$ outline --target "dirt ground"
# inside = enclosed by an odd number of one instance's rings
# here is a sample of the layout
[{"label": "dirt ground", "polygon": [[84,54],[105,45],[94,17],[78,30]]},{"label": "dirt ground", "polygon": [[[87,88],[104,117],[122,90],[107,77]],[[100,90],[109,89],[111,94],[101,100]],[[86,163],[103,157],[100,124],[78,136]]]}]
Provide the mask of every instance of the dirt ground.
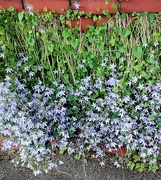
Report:
[{"label": "dirt ground", "polygon": [[44,173],[41,174],[35,177],[31,171],[29,169],[20,167],[16,167],[12,164],[11,164],[7,155],[1,152],[0,153],[0,180],[161,180],[161,169],[156,173],[148,172],[140,173],[136,171],[132,171],[126,168],[122,163],[120,168],[115,167],[112,163],[117,159],[116,155],[112,155],[108,154],[104,159],[105,163],[105,166],[102,166],[98,163],[100,163],[100,159],[96,159],[90,156],[84,158],[80,160],[75,160],[73,156],[65,155],[58,156],[59,159],[64,162],[64,164],[46,174]]}]

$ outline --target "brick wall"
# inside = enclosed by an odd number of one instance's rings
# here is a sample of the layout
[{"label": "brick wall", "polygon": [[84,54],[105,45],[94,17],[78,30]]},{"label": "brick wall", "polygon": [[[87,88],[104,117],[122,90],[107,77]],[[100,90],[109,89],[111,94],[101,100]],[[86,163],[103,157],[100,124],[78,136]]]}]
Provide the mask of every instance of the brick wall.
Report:
[{"label": "brick wall", "polygon": [[[103,17],[101,21],[95,24],[97,25],[101,24],[103,21],[108,22],[108,18],[103,16],[103,11],[107,9],[109,14],[115,14],[118,10],[120,13],[127,12],[125,13],[130,13],[134,11],[137,12],[142,12],[146,11],[151,12],[161,12],[161,0],[113,0],[109,0],[108,4],[105,3],[105,0],[79,0],[80,5],[81,5],[78,10],[79,11],[84,11],[86,14],[92,12],[90,13],[100,15]],[[44,7],[48,7],[48,11],[54,10],[58,14],[63,14],[69,9],[76,9],[76,7],[72,4],[74,4],[73,0],[0,0],[0,9],[2,10],[11,6],[12,6],[19,12],[23,10],[23,9],[27,10],[26,7],[27,4],[32,4],[34,8],[34,10],[38,10],[41,12],[43,12]],[[81,26],[85,29],[87,24],[93,25],[94,23],[92,18],[86,19],[82,18],[80,22],[79,22]]]},{"label": "brick wall", "polygon": [[[80,5],[79,11],[83,11],[86,13],[92,12],[94,14],[101,14],[104,9],[108,10],[110,14],[113,14],[117,12],[117,10],[111,7],[115,3],[118,7],[118,11],[123,12],[125,12],[130,13],[134,11],[139,12],[147,11],[150,12],[160,12],[161,10],[161,0],[113,0],[109,0],[109,4],[105,4],[105,0],[79,0]],[[75,9],[75,7],[72,0],[0,0],[0,9],[7,8],[11,6],[15,7],[18,11],[25,9],[27,3],[33,5],[35,10],[39,10],[42,12],[44,7],[46,7],[50,10],[55,9],[56,13],[60,14],[64,13],[67,9],[71,9],[69,8]]]}]

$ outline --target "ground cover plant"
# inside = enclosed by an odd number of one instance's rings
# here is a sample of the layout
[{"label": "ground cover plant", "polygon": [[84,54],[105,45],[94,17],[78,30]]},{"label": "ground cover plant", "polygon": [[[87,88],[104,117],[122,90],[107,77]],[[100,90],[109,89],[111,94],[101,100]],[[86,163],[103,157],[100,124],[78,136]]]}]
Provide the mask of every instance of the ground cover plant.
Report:
[{"label": "ground cover plant", "polygon": [[[88,32],[81,32],[79,26],[71,28],[73,20],[81,21],[81,17],[85,17],[84,13],[70,10],[64,15],[59,16],[52,12],[39,14],[32,11],[32,6],[28,5],[29,12],[17,13],[12,7],[0,13],[0,116],[0,135],[10,137],[4,141],[4,150],[11,149],[12,146],[21,146],[14,160],[15,163],[20,163],[33,170],[36,175],[43,171],[47,172],[52,168],[64,162],[54,162],[54,154],[61,152],[75,153],[78,160],[85,153],[93,149],[97,158],[105,155],[105,147],[112,151],[122,147],[127,147],[127,164],[131,169],[135,168],[141,171],[148,169],[155,172],[160,167],[161,137],[161,83],[160,79],[161,75],[161,71],[160,67],[161,61],[161,24],[161,14],[150,14],[146,13],[129,15],[125,14],[117,14],[111,17],[105,10],[103,14],[109,18],[109,23],[104,23],[97,27],[93,26],[88,26]],[[102,17],[88,14],[86,17],[92,17],[96,23]]]}]

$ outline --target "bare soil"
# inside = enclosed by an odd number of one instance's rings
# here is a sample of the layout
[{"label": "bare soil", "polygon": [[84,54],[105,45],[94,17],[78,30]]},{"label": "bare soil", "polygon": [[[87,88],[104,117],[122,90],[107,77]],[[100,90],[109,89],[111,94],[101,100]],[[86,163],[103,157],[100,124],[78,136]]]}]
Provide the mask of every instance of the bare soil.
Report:
[{"label": "bare soil", "polygon": [[64,164],[60,166],[46,174],[45,173],[41,173],[41,174],[35,177],[32,172],[29,169],[20,167],[16,167],[12,164],[10,162],[10,157],[6,154],[3,153],[5,152],[0,152],[0,180],[161,180],[161,169],[156,173],[149,172],[145,171],[142,173],[140,173],[136,171],[132,171],[125,167],[124,163],[122,163],[120,169],[113,165],[114,161],[120,157],[115,156],[117,155],[113,155],[107,154],[108,155],[104,158],[105,164],[105,166],[102,166],[99,164],[101,160],[97,158],[97,159],[92,157],[91,155],[83,158],[79,161],[74,159],[74,156],[64,155],[59,155],[57,158],[65,163]]}]

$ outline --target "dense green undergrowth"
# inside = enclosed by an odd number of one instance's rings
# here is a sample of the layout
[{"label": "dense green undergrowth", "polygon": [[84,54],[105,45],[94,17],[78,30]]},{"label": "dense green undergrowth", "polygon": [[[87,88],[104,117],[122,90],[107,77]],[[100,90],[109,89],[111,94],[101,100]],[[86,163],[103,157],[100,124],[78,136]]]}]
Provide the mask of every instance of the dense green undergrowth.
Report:
[{"label": "dense green undergrowth", "polygon": [[[126,146],[128,153],[128,165],[131,169],[135,168],[141,171],[148,169],[155,172],[159,167],[160,163],[161,139],[161,100],[161,71],[160,67],[161,63],[161,15],[145,13],[128,15],[129,14],[118,14],[110,16],[105,10],[103,14],[109,18],[108,23],[104,23],[97,27],[93,26],[88,26],[88,32],[81,32],[79,25],[74,28],[71,28],[73,20],[81,21],[81,17],[85,18],[90,17],[95,21],[99,21],[102,17],[90,14],[85,15],[76,11],[69,10],[65,15],[57,15],[53,12],[39,14],[39,13],[24,12],[18,13],[11,8],[0,12],[0,91],[1,95],[0,100],[0,134],[11,137],[4,142],[4,149],[8,149],[13,145],[22,145],[19,154],[21,163],[34,170],[35,174],[39,174],[41,170],[47,171],[56,165],[50,155],[55,152],[55,148],[69,153],[77,153],[77,158],[92,148],[96,151],[96,157],[105,156],[104,147],[113,150]],[[49,145],[51,140],[57,140],[56,145]]]}]

